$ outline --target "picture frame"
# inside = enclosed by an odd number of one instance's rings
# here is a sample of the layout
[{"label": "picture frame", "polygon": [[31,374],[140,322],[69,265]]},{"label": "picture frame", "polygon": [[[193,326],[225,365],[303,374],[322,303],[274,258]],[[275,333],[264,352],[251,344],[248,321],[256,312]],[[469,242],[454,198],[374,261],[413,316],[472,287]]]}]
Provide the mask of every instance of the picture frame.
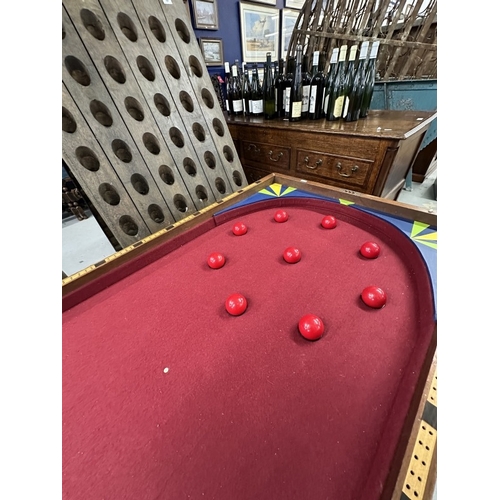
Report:
[{"label": "picture frame", "polygon": [[222,39],[218,38],[199,38],[199,43],[200,47],[206,66],[223,66],[224,62],[223,49],[223,44]]},{"label": "picture frame", "polygon": [[277,5],[277,1],[275,0],[252,0],[253,2],[258,3],[266,4],[275,6]]},{"label": "picture frame", "polygon": [[301,10],[305,3],[305,0],[285,0],[285,7],[287,8],[291,8]]},{"label": "picture frame", "polygon": [[280,10],[274,7],[266,7],[251,3],[240,2],[240,25],[243,61],[248,62],[266,62],[266,52],[271,52],[271,58],[274,62],[278,57],[279,51],[279,14]]},{"label": "picture frame", "polygon": [[219,30],[218,11],[217,0],[193,0],[193,5],[192,5],[195,28],[199,29],[214,30]]},{"label": "picture frame", "polygon": [[282,9],[281,14],[282,14],[281,27],[281,40],[280,44],[281,50],[281,58],[286,59],[288,48],[295,24],[300,13],[300,11],[291,9]]}]

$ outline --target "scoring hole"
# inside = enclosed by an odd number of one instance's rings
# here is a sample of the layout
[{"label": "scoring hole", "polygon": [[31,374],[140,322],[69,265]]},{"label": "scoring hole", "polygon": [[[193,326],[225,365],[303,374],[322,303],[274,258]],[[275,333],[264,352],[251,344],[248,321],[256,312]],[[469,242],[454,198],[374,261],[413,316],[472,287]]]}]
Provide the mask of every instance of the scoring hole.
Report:
[{"label": "scoring hole", "polygon": [[211,93],[208,89],[204,88],[203,88],[201,93],[203,102],[208,108],[212,109],[214,106],[214,101],[213,97]]},{"label": "scoring hole", "polygon": [[204,160],[207,165],[210,169],[215,169],[216,165],[216,161],[215,157],[212,152],[208,151],[207,150],[204,154]]},{"label": "scoring hole", "polygon": [[186,199],[181,195],[180,194],[176,194],[173,199],[175,207],[176,207],[178,211],[183,213],[187,212],[188,208],[186,201]]},{"label": "scoring hole", "polygon": [[136,42],[138,37],[136,28],[133,22],[128,15],[121,12],[117,16],[117,21],[120,28],[123,34],[132,42]]},{"label": "scoring hole", "polygon": [[193,74],[198,77],[202,77],[203,73],[203,68],[199,61],[195,56],[191,55],[189,58],[189,62],[190,68]]},{"label": "scoring hole", "polygon": [[155,37],[160,43],[164,43],[166,40],[166,33],[164,28],[161,22],[154,16],[150,16],[148,19],[148,23],[151,31]]},{"label": "scoring hole", "polygon": [[175,182],[175,178],[173,172],[171,168],[165,165],[161,165],[159,168],[159,173],[160,177],[164,183],[165,182],[168,185],[173,185]]},{"label": "scoring hole", "polygon": [[91,80],[86,68],[80,60],[73,56],[67,56],[65,59],[65,66],[68,72],[73,79],[83,86],[87,86],[91,84]]},{"label": "scoring hole", "polygon": [[149,191],[149,187],[147,181],[141,174],[135,173],[131,176],[131,182],[133,187],[139,194],[146,195]]},{"label": "scoring hole", "polygon": [[148,59],[141,55],[142,56],[138,56],[136,60],[138,68],[141,73],[147,80],[151,82],[155,80],[155,74],[153,66],[151,64]]},{"label": "scoring hole", "polygon": [[168,117],[170,114],[170,106],[167,100],[162,94],[158,93],[154,95],[154,101],[155,105],[160,113],[164,116]]},{"label": "scoring hole", "polygon": [[227,161],[232,162],[234,161],[234,155],[232,150],[229,146],[225,145],[223,149],[223,153]]},{"label": "scoring hole", "polygon": [[157,156],[160,152],[160,147],[159,143],[157,139],[153,134],[149,133],[145,133],[142,138],[143,142],[145,146],[149,152]]},{"label": "scoring hole", "polygon": [[221,137],[223,137],[225,132],[224,129],[224,127],[222,123],[218,118],[214,118],[212,122],[215,132]]},{"label": "scoring hole", "polygon": [[100,167],[100,163],[97,157],[94,152],[87,147],[81,146],[75,150],[75,154],[78,160],[83,167],[90,171],[94,172],[98,171]]},{"label": "scoring hole", "polygon": [[160,223],[164,222],[165,218],[164,214],[162,210],[159,206],[155,204],[151,204],[148,208],[148,213],[150,217],[153,221],[157,223]]},{"label": "scoring hole", "polygon": [[185,43],[189,43],[190,41],[190,35],[189,30],[186,25],[181,19],[177,18],[175,21],[175,27],[179,36]]},{"label": "scoring hole", "polygon": [[233,171],[232,177],[235,184],[240,187],[243,183],[241,173],[237,171]]},{"label": "scoring hole", "polygon": [[175,79],[179,79],[181,75],[179,66],[174,58],[168,55],[164,59],[166,67],[169,72]]},{"label": "scoring hole", "polygon": [[215,185],[218,192],[222,194],[226,193],[226,185],[222,178],[216,178],[215,181]]},{"label": "scoring hole", "polygon": [[128,163],[132,160],[132,154],[128,145],[124,141],[119,139],[112,140],[112,148],[115,155],[123,162]]},{"label": "scoring hole", "polygon": [[133,220],[131,216],[125,215],[119,218],[119,225],[123,232],[128,235],[131,236],[136,236],[138,233],[139,229],[137,223]]},{"label": "scoring hole", "polygon": [[91,35],[95,38],[101,41],[105,39],[105,33],[101,23],[97,17],[94,13],[87,9],[82,9],[80,12],[80,17],[84,26]]},{"label": "scoring hole", "polygon": [[204,142],[205,140],[205,133],[204,129],[202,125],[196,122],[192,124],[192,129],[195,136],[200,142]]},{"label": "scoring hole", "polygon": [[74,133],[77,127],[76,124],[75,120],[72,114],[63,106],[62,109],[62,130],[65,132],[70,133]]},{"label": "scoring hole", "polygon": [[103,183],[99,186],[98,191],[103,200],[110,205],[114,206],[118,205],[120,201],[120,197],[118,193],[114,187],[108,183]]},{"label": "scoring hole", "polygon": [[133,118],[137,121],[143,121],[144,117],[144,113],[142,105],[132,96],[129,96],[125,98],[124,102],[126,109],[132,118]]},{"label": "scoring hole", "polygon": [[181,91],[179,94],[179,98],[183,106],[188,112],[192,112],[194,108],[193,102],[191,96],[185,91]]},{"label": "scoring hole", "polygon": [[109,110],[104,103],[97,100],[92,100],[89,105],[91,113],[98,122],[105,127],[109,127],[113,124],[113,120],[111,114]]},{"label": "scoring hole", "polygon": [[207,190],[204,186],[198,185],[195,189],[196,194],[199,200],[203,202],[208,200],[208,194]]},{"label": "scoring hole", "polygon": [[185,158],[183,161],[183,166],[186,173],[192,177],[196,177],[197,171],[196,166],[194,162],[191,158]]},{"label": "scoring hole", "polygon": [[169,135],[172,141],[177,147],[182,148],[184,145],[184,140],[183,135],[179,129],[175,127],[173,127],[169,129]]},{"label": "scoring hole", "polygon": [[126,79],[124,70],[122,66],[118,60],[112,56],[109,55],[104,58],[104,64],[106,69],[111,77],[117,82],[121,84],[125,83]]}]

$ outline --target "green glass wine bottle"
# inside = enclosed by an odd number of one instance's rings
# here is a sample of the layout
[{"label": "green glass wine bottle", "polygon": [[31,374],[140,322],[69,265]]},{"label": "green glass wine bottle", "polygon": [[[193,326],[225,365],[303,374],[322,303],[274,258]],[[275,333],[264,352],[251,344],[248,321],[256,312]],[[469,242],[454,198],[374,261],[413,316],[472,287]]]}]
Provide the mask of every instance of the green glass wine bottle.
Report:
[{"label": "green glass wine bottle", "polygon": [[366,70],[365,87],[360,110],[360,118],[364,118],[368,115],[368,111],[370,106],[373,94],[375,81],[376,69],[376,64],[380,41],[376,41],[372,44]]},{"label": "green glass wine bottle", "polygon": [[263,96],[262,87],[259,78],[258,71],[258,67],[256,63],[254,63],[252,69],[252,77],[251,86],[252,116],[261,116],[264,114],[263,103]]},{"label": "green glass wine bottle", "polygon": [[301,120],[302,106],[303,89],[302,78],[302,47],[299,43],[296,50],[296,60],[295,67],[294,76],[291,89],[290,102],[290,121],[297,121]]},{"label": "green glass wine bottle", "polygon": [[275,115],[275,90],[274,85],[273,64],[271,60],[271,52],[267,52],[266,57],[266,61],[264,69],[263,91],[264,107],[264,115],[265,119],[273,119]]},{"label": "green glass wine bottle", "polygon": [[347,45],[342,45],[340,49],[338,64],[335,77],[329,97],[326,119],[329,121],[336,121],[340,119],[342,114],[345,95],[346,62],[347,51],[348,47]]},{"label": "green glass wine bottle", "polygon": [[319,68],[319,51],[315,51],[313,54],[313,60],[312,75],[310,84],[309,97],[308,118],[312,120],[321,119],[322,113],[325,79],[323,72]]},{"label": "green glass wine bottle", "polygon": [[302,87],[303,91],[302,98],[301,119],[308,119],[309,104],[310,94],[311,74],[309,71],[309,57],[304,54],[302,58]]},{"label": "green glass wine bottle", "polygon": [[339,48],[334,48],[330,59],[330,63],[328,75],[325,81],[325,87],[323,100],[322,105],[322,116],[325,117],[328,115],[328,109],[330,97],[333,91],[337,68],[338,64]]},{"label": "green glass wine bottle", "polygon": [[247,65],[245,62],[242,62],[243,73],[242,80],[242,85],[243,103],[244,113],[247,117],[251,115],[251,92],[249,75]]},{"label": "green glass wine bottle", "polygon": [[238,77],[238,71],[237,66],[233,64],[231,68],[231,72],[232,76],[229,94],[230,106],[232,106],[233,114],[236,115],[243,115],[243,103],[241,85],[240,79]]},{"label": "green glass wine bottle", "polygon": [[361,45],[359,57],[356,66],[355,74],[352,86],[350,92],[347,107],[347,112],[344,119],[347,122],[355,121],[359,119],[360,108],[365,86],[364,82],[365,78],[366,56],[367,56],[369,41],[364,41]]}]

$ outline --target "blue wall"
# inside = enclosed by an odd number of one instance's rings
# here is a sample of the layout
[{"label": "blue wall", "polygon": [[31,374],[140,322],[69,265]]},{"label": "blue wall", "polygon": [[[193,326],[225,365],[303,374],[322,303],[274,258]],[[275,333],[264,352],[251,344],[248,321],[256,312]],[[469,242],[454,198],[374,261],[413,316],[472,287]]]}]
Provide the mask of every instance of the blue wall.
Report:
[{"label": "blue wall", "polygon": [[[217,0],[219,26],[219,30],[214,30],[196,29],[193,16],[193,0],[188,0],[190,3],[190,7],[192,18],[192,25],[197,38],[218,38],[222,39],[224,60],[233,63],[236,58],[242,63],[242,52],[240,26],[239,0]],[[208,67],[208,70],[211,75],[217,74],[224,75],[224,65],[217,67]],[[284,0],[276,0],[276,8],[280,9],[284,8]],[[272,7],[274,6],[262,3],[262,7]],[[258,5],[258,3],[253,4]]]}]

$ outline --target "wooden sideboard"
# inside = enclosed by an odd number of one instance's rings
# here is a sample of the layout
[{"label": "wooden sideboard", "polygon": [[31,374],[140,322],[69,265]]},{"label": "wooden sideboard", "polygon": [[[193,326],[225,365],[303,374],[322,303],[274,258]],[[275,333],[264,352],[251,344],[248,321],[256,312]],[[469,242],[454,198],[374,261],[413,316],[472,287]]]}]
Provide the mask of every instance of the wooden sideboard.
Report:
[{"label": "wooden sideboard", "polygon": [[303,179],[311,180],[389,199],[396,199],[414,162],[425,134],[433,120],[437,118],[437,112],[419,111],[371,110],[367,118],[353,122],[331,122],[324,120],[291,122],[280,119],[266,120],[260,117],[226,116],[228,126],[249,184],[272,172],[286,174]]}]

